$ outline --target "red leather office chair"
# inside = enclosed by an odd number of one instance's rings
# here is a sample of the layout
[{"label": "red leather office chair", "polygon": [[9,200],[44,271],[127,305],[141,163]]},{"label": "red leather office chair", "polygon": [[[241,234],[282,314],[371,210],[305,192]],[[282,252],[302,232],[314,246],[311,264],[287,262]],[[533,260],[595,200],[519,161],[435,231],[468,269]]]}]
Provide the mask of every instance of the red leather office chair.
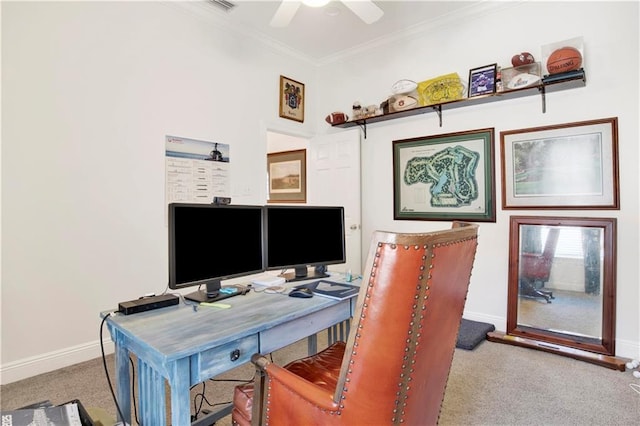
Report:
[{"label": "red leather office chair", "polygon": [[385,232],[374,232],[348,342],[336,343],[319,353],[281,367],[258,355],[252,358],[257,370],[255,386],[247,385],[237,387],[234,396],[233,423],[239,425],[257,424],[274,425],[379,425],[386,424],[431,425],[437,423],[453,356],[477,245],[477,225],[455,222],[450,230],[419,234],[404,234]]},{"label": "red leather office chair", "polygon": [[548,233],[546,242],[542,253],[538,253],[522,252],[520,259],[520,292],[521,296],[536,298],[544,298],[549,304],[554,297],[552,291],[543,289],[549,278],[559,236],[560,228],[554,227]]}]

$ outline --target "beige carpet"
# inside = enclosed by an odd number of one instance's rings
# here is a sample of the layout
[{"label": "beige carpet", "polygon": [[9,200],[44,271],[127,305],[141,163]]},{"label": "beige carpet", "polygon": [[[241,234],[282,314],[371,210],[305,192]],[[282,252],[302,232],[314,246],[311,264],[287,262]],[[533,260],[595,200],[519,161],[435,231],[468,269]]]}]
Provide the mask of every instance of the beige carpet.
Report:
[{"label": "beige carpet", "polygon": [[[640,385],[640,380],[633,377],[630,371],[621,372],[540,351],[485,341],[472,351],[456,349],[440,419],[440,425],[615,425],[626,426],[640,424],[640,394],[629,385]],[[88,408],[102,410],[114,418],[116,411],[104,372],[101,359],[96,359],[0,387],[2,409],[7,410],[44,400],[61,403],[77,398]],[[205,387],[206,402],[202,401],[202,409],[212,410],[211,405],[230,401],[232,390],[237,382],[206,381]],[[306,340],[272,354],[275,362],[282,363],[303,356],[306,350]],[[252,378],[253,370],[250,365],[245,365],[216,379],[247,380]],[[195,395],[202,392],[202,384],[192,390],[195,407],[203,400]],[[113,383],[113,356],[107,356],[107,362]],[[231,424],[229,415],[215,425],[226,426]]]},{"label": "beige carpet", "polygon": [[588,336],[600,339],[602,335],[602,297],[590,295],[583,292],[567,291],[552,289],[555,298],[549,303],[539,297],[535,299],[522,297],[518,299],[518,324],[531,326],[535,328],[558,331],[566,334]]}]

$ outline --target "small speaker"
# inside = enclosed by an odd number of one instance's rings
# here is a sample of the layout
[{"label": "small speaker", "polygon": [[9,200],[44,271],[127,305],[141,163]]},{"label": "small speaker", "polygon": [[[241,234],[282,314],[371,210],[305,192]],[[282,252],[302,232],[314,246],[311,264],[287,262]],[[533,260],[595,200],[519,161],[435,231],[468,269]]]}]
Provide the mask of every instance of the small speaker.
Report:
[{"label": "small speaker", "polygon": [[213,204],[218,205],[227,205],[231,204],[231,198],[229,197],[214,197],[213,200]]}]

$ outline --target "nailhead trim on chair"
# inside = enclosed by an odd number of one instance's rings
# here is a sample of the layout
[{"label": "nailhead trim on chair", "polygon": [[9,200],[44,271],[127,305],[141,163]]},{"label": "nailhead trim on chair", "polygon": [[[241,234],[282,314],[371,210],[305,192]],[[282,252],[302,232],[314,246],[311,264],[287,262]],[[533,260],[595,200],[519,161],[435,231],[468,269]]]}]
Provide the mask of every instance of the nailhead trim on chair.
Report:
[{"label": "nailhead trim on chair", "polygon": [[[391,420],[394,423],[404,423],[405,410],[414,372],[416,347],[419,345],[424,318],[424,311],[426,311],[430,292],[432,276],[431,271],[434,267],[434,260],[436,256],[434,251],[437,247],[461,243],[470,239],[477,239],[477,236],[445,243],[437,243],[430,246],[426,245],[421,246],[417,245],[411,247],[404,245],[404,250],[425,250],[422,259],[423,263],[419,266],[418,270],[415,300],[411,317],[415,318],[419,308],[419,321],[412,320],[409,325],[403,359],[402,370],[398,384],[399,389],[396,393],[395,406]],[[371,297],[370,291],[374,286],[378,264],[378,260],[381,256],[381,249],[387,245],[393,250],[397,249],[397,244],[378,242],[365,296],[368,301]],[[351,366],[356,362],[352,357],[349,361],[350,368],[348,368],[341,397],[341,402],[337,411],[329,411],[331,415],[341,415],[351,382],[350,376],[352,372]],[[357,356],[356,348],[359,344],[363,327],[363,321],[359,321],[353,346],[352,356]],[[364,312],[369,305],[365,301],[360,318],[366,320],[366,313]],[[269,403],[267,402],[265,417],[266,424],[269,425]],[[268,401],[270,399],[271,383],[267,388]],[[425,280],[425,269],[429,270]],[[418,303],[419,299],[423,302]],[[411,338],[415,335],[415,339]]]},{"label": "nailhead trim on chair", "polygon": [[[374,261],[373,262],[372,269],[370,273],[367,287],[368,289],[365,295],[365,299],[371,299],[370,289],[372,289],[374,285],[374,280],[376,276],[376,272],[378,265],[378,260],[381,256],[380,251],[383,246],[384,248],[384,243],[378,243]],[[347,376],[345,378],[345,384],[343,388],[343,393],[340,400],[344,401],[347,397],[346,394],[349,390],[349,385],[351,384],[350,375],[353,369],[349,368],[347,372]],[[356,333],[354,343],[354,349],[358,346],[361,335],[360,331],[363,327],[362,322],[360,322],[357,327],[358,331]],[[364,320],[366,317],[365,311],[369,304],[366,301],[363,305],[363,311],[359,317]],[[341,403],[336,414],[341,415],[341,410],[345,405]],[[356,363],[352,357],[349,361],[350,366]],[[389,246],[395,250],[396,246],[394,243]],[[352,356],[356,356],[357,354],[355,350],[352,351]]]},{"label": "nailhead trim on chair", "polygon": [[[419,343],[420,332],[425,315],[417,313],[426,309],[426,302],[428,298],[429,288],[426,281],[431,280],[431,274],[427,274],[425,279],[424,271],[432,269],[431,259],[433,259],[433,254],[427,255],[430,247],[426,245],[421,247],[417,245],[412,248],[415,250],[423,250],[427,253],[423,254],[422,260],[417,277],[416,292],[414,298],[416,302],[412,306],[412,319],[419,315],[419,321],[412,320],[408,326],[404,362],[402,366],[402,371],[398,385],[399,390],[397,393],[398,398],[394,401],[396,406],[393,412],[392,422],[404,423],[405,408],[407,404],[408,391],[410,390],[415,361],[414,356],[416,347]],[[413,339],[415,334],[415,344],[411,348]],[[424,264],[428,262],[428,266]]]},{"label": "nailhead trim on chair", "polygon": [[[407,392],[410,388],[411,376],[414,372],[413,366],[415,363],[415,359],[409,357],[409,353],[415,353],[415,348],[410,348],[412,340],[411,336],[415,333],[418,338],[421,336],[420,330],[425,316],[421,314],[420,319],[416,330],[416,322],[412,319],[408,333],[408,337],[406,341],[407,346],[404,348],[405,354],[403,358],[405,362],[402,366],[403,371],[400,375],[402,380],[398,383],[399,391],[395,394],[399,397],[394,401],[396,406],[393,411],[392,421],[403,423],[404,421],[403,417],[405,413],[404,408],[400,409],[400,407],[406,407]],[[419,308],[423,312],[426,308],[425,304],[428,297],[429,286],[425,283],[425,276],[423,272],[426,268],[424,262],[434,257],[432,252],[431,256],[423,255],[422,258],[423,264],[420,265],[417,277],[416,293],[415,297],[416,303],[412,305],[413,311],[410,317],[415,318]],[[368,290],[365,295],[365,299],[371,299],[370,290],[374,285],[378,263],[377,259],[381,257],[381,251],[385,244],[383,243],[378,243],[372,270],[369,277]],[[353,372],[349,368],[343,391],[342,400],[347,399],[344,393],[348,392],[350,381],[349,375]],[[406,250],[414,249],[428,251],[429,247],[425,245],[421,247],[419,245],[411,246],[405,245],[401,246]],[[361,335],[358,331],[354,344],[354,348],[358,345],[358,341]],[[387,244],[394,251],[398,246],[395,244]],[[366,314],[363,309],[360,318],[364,320],[366,318]],[[362,322],[358,326],[358,330],[363,329]],[[368,303],[364,303],[363,307],[368,308]],[[352,353],[353,356],[357,355],[355,349]],[[349,363],[353,365],[354,361],[352,358]],[[431,279],[431,274],[428,274],[427,279]],[[419,299],[424,301],[418,304]],[[431,262],[428,269],[432,268]],[[340,408],[345,408],[341,403]],[[411,360],[407,365],[407,361]]]}]

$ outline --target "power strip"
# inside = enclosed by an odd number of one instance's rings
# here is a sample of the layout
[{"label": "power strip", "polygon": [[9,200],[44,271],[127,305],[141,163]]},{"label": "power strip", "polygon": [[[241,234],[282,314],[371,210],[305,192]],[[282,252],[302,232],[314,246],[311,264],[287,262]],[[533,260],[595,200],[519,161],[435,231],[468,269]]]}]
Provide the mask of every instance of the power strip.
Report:
[{"label": "power strip", "polygon": [[163,295],[143,297],[138,299],[119,303],[118,310],[122,313],[126,315],[138,313],[179,304],[179,297],[172,294],[163,294]]}]

